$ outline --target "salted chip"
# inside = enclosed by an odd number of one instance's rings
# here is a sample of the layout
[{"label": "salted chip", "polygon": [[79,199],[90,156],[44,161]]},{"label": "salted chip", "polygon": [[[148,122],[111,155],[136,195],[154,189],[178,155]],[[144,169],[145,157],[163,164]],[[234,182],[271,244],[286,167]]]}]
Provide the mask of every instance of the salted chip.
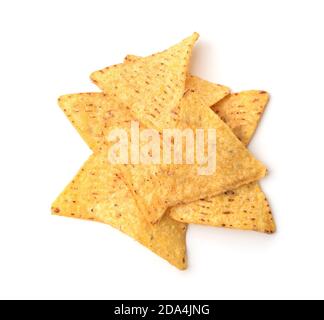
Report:
[{"label": "salted chip", "polygon": [[180,108],[180,102],[185,91],[185,84],[193,47],[199,36],[196,32],[192,36],[184,40],[180,43],[161,53],[156,54],[131,63],[126,63],[107,68],[93,73],[91,76],[92,81],[100,87],[105,92],[117,97],[120,101],[129,106],[134,117],[150,128],[161,130],[166,127],[172,128],[175,127],[179,120]]},{"label": "salted chip", "polygon": [[[106,94],[100,93],[87,93],[62,96],[59,100],[59,104],[77,130],[93,151],[98,151],[107,150],[108,146],[107,139],[108,132],[114,128],[125,128],[129,133],[130,121],[134,120],[124,105]],[[124,179],[134,196],[143,214],[149,217],[153,212],[152,219],[154,222],[158,221],[166,210],[169,205],[167,200],[174,191],[174,180],[172,174],[170,174],[170,166],[152,166],[143,165],[119,167],[123,174]],[[198,85],[199,80],[197,78],[187,82],[187,88],[185,96],[181,103],[184,110],[188,104],[194,109],[202,106],[206,109],[228,94],[229,89],[200,80],[201,86]],[[152,186],[150,178],[164,176],[164,180],[158,178],[152,182],[159,184],[159,193],[154,194],[155,198],[152,202],[154,206],[147,207],[143,202],[140,193],[136,191],[142,188],[143,183],[147,185]],[[149,178],[145,181],[141,180],[143,176]],[[195,184],[194,178],[191,184]],[[187,175],[187,171],[182,174]]]},{"label": "salted chip", "polygon": [[[122,127],[129,125],[130,121],[134,120],[133,116],[129,113],[129,108],[116,99],[104,93],[96,93],[87,93],[73,94],[61,96],[58,100],[59,105],[82,138],[93,151],[101,151],[108,146],[107,139],[107,135],[110,129],[120,123]],[[199,99],[198,103],[208,107],[215,105],[230,93],[230,89],[224,86],[216,85],[193,76],[189,76],[186,82],[186,92],[185,97],[181,102],[181,107],[185,104],[192,103],[194,108],[195,100]]]},{"label": "salted chip", "polygon": [[[227,96],[229,95],[231,90],[227,87],[222,85],[212,83],[208,81],[202,79],[196,76],[188,75],[186,82],[186,90],[190,90],[191,92],[195,92],[199,93],[199,97],[201,105],[207,106],[211,106],[216,103],[223,100]],[[189,102],[183,99],[182,103],[187,103]],[[198,95],[192,95],[194,97]],[[188,98],[190,99],[190,94]]]},{"label": "salted chip", "polygon": [[[247,224],[246,228],[250,229],[248,222],[252,223],[252,219],[257,219],[254,221],[269,221],[269,224],[264,227],[257,223],[257,231],[265,231],[273,232],[275,228],[272,218],[269,207],[264,195],[254,195],[253,198],[265,203],[258,205],[251,205],[251,199],[250,195],[252,190],[259,193],[259,187],[257,185],[244,187],[240,192],[223,194],[214,199],[215,201],[212,210],[207,210],[213,218],[207,222],[206,216],[202,218],[197,212],[204,212],[200,210],[200,204],[205,205],[200,201],[191,205],[179,206],[171,210],[171,214],[173,219],[190,223],[210,224],[216,226],[233,226],[233,228],[242,228],[243,224]],[[84,139],[93,150],[102,150],[107,147],[105,128],[112,124],[119,122],[123,119],[128,123],[131,119],[126,119],[122,107],[118,103],[109,98],[106,94],[98,93],[84,93],[86,94],[67,95],[60,98],[59,100],[61,107]],[[223,203],[231,206],[232,211],[231,220],[235,219],[236,223],[223,221],[228,218],[228,214],[222,215],[223,211],[226,213],[231,210],[224,210]],[[259,117],[255,117],[255,122],[245,122],[245,126],[251,126],[255,128],[259,121]],[[240,103],[240,110],[246,110],[247,115],[250,111],[249,104],[244,104]],[[225,111],[227,104],[222,101],[212,108],[218,110],[220,104]],[[255,98],[266,95],[263,92],[255,91]],[[241,140],[248,139],[247,135],[237,133]],[[237,98],[246,96],[244,92],[235,95]],[[254,210],[251,212],[243,208],[244,206]],[[244,129],[239,132],[251,132],[251,130]],[[265,106],[265,101],[263,107],[260,104],[259,109],[263,110]],[[236,115],[235,109],[232,109],[232,115]],[[255,230],[255,223],[252,224],[251,229]],[[264,210],[259,212],[260,205]],[[246,189],[246,195],[242,190]],[[237,209],[240,214],[236,215]],[[226,101],[231,101],[231,99],[226,99]],[[235,127],[235,121],[232,125]],[[253,105],[252,111],[255,109]],[[260,102],[262,105],[262,98]],[[236,206],[233,210],[234,205]]]},{"label": "salted chip", "polygon": [[[207,107],[211,107],[221,101],[227,96],[229,95],[231,90],[227,87],[222,85],[212,83],[202,79],[196,76],[188,75],[186,81],[185,94],[184,99],[181,100],[180,109],[181,111],[184,105],[190,103],[195,103],[190,101],[195,99],[199,98],[199,103]],[[128,55],[125,59],[125,63],[132,63],[138,61],[143,58],[132,55]]]},{"label": "salted chip", "polygon": [[65,95],[59,98],[58,103],[61,108],[83,139],[94,152],[105,150],[109,147],[107,136],[112,127],[119,125],[122,127],[128,127],[133,118],[126,106],[117,100],[103,93],[82,93],[78,94]]},{"label": "salted chip", "polygon": [[186,269],[187,265],[186,252],[186,237],[187,225],[176,221],[167,216],[163,218],[159,224],[154,226],[147,222],[140,213],[132,196],[114,168],[108,164],[105,154],[95,154],[90,157],[81,170],[75,178],[53,204],[52,209],[53,214],[62,216],[71,217],[101,222],[109,225],[123,232],[136,240],[140,243],[178,268],[182,270]]},{"label": "salted chip", "polygon": [[[258,183],[254,182],[243,186],[233,191],[229,191],[223,194],[207,200],[201,200],[185,205],[180,205],[170,209],[170,215],[173,219],[187,223],[209,225],[219,227],[224,227],[247,230],[251,230],[268,233],[274,233],[276,228],[269,204]],[[231,95],[214,106],[213,109],[222,116],[241,141],[248,143],[253,135],[259,122],[269,98],[268,94],[262,91],[249,91]]]},{"label": "salted chip", "polygon": [[265,108],[269,100],[269,94],[264,91],[245,91],[229,95],[214,106],[212,108],[220,117],[233,131],[236,136],[246,145],[250,142],[258,125]]},{"label": "salted chip", "polygon": [[252,156],[243,144],[236,138],[232,132],[218,116],[210,109],[195,103],[196,106],[190,105],[183,109],[183,120],[178,128],[183,129],[190,128],[194,130],[200,128],[207,130],[211,128],[216,129],[217,135],[216,142],[217,166],[216,171],[210,173],[210,175],[198,175],[199,165],[195,164],[150,166],[141,165],[131,166],[128,167],[128,174],[125,178],[129,182],[128,186],[136,197],[138,204],[142,211],[148,214],[148,220],[152,223],[156,223],[164,214],[168,208],[180,204],[190,203],[197,200],[208,198],[239,187],[254,181],[258,181],[266,175],[266,168]]},{"label": "salted chip", "polygon": [[[133,193],[142,212],[147,212],[149,220],[153,223],[157,222],[169,206],[173,206],[180,203],[185,203],[215,194],[222,193],[217,186],[208,187],[205,179],[198,179],[195,166],[183,166],[180,168],[161,166],[163,167],[135,165],[137,166],[130,166],[122,171],[128,186]],[[221,86],[214,85],[195,77],[189,76],[187,80],[186,94],[182,100],[180,106],[181,117],[185,119],[185,123],[181,123],[183,127],[190,126],[193,120],[195,128],[200,128],[196,122],[204,116],[201,113],[195,121],[192,116],[192,110],[199,111],[204,114],[203,107],[210,107],[212,104],[210,100],[206,103],[206,97],[214,96],[220,92],[220,98],[228,93],[228,89]],[[144,59],[133,56],[128,56],[125,61],[126,64],[138,63]],[[255,177],[254,181],[265,175],[265,169],[259,167],[260,172],[254,172]],[[222,162],[224,167],[230,167],[230,158],[226,161]],[[220,131],[225,127],[218,118],[217,121]],[[244,181],[236,184],[232,182],[232,187],[242,185],[248,181]],[[200,180],[200,184],[195,185],[190,179],[197,181]],[[106,74],[99,80],[104,84]],[[224,179],[229,184],[231,179],[225,176]],[[222,179],[214,179],[216,185],[215,180],[222,184]],[[234,139],[229,130],[224,130]],[[175,182],[175,171],[177,171],[177,182]],[[104,87],[99,82],[99,87]],[[224,142],[223,138],[218,140]],[[230,155],[233,150],[229,150]],[[162,171],[165,175],[160,175]],[[191,95],[187,92],[196,94]],[[187,89],[191,86],[191,90]],[[222,157],[223,152],[220,152]],[[217,118],[213,115],[212,117]]]},{"label": "salted chip", "polygon": [[241,187],[237,189],[215,197],[205,200],[200,200],[187,205],[182,205],[175,207],[170,210],[170,217],[178,221],[193,224],[199,224],[211,226],[245,230],[249,230],[267,233],[271,234],[275,232],[276,228],[269,204],[258,183],[252,183]]},{"label": "salted chip", "polygon": [[[53,205],[52,210],[53,214],[91,220],[109,224],[132,237],[180,269],[186,269],[186,249],[185,240],[187,225],[180,221],[187,219],[199,220],[204,224],[204,219],[210,224],[259,230],[271,233],[269,225],[273,222],[269,206],[257,183],[248,183],[259,179],[265,175],[266,170],[262,164],[255,159],[216,114],[208,108],[213,105],[213,109],[223,120],[228,122],[238,137],[246,144],[250,140],[263,110],[258,109],[260,98],[247,93],[242,99],[223,98],[229,94],[229,88],[215,85],[193,76],[188,76],[188,68],[193,47],[199,36],[195,34],[179,44],[161,53],[145,58],[130,58],[123,64],[95,72],[91,79],[105,92],[63,96],[58,102],[75,127],[94,153],[75,178]],[[190,129],[209,129],[214,127],[217,131],[217,170],[214,175],[208,176],[197,175],[198,164],[182,165],[109,165],[106,155],[112,144],[106,139],[108,134],[113,128],[124,129],[130,134],[130,125],[137,120],[141,129],[150,128],[158,129],[160,136],[165,128]],[[179,222],[170,217],[178,214],[163,215],[168,207],[177,204],[176,211],[188,202],[191,211],[180,212]],[[253,111],[246,117],[241,102],[247,104]],[[235,210],[239,207],[239,212],[235,218],[227,204],[232,203]],[[268,210],[268,216],[255,216],[254,210],[264,213]],[[223,215],[215,216],[210,213],[221,209]],[[216,201],[210,195],[220,194]],[[194,211],[201,209],[199,218]],[[233,118],[235,111],[237,118]]]}]

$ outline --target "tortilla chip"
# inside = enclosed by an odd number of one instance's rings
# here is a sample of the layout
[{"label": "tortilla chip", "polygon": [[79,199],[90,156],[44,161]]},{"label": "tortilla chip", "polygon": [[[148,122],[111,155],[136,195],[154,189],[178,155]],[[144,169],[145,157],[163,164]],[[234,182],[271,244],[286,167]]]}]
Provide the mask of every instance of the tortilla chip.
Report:
[{"label": "tortilla chip", "polygon": [[[186,81],[186,88],[185,92],[191,94],[186,94],[186,100],[182,99],[180,109],[182,109],[183,103],[188,103],[188,99],[190,99],[195,96],[191,93],[198,93],[201,103],[206,106],[210,107],[217,103],[229,95],[231,90],[227,87],[222,85],[212,83],[192,75],[188,75]],[[137,61],[141,59],[140,57],[132,55],[128,55],[125,59],[125,63],[132,63]]]},{"label": "tortilla chip", "polygon": [[190,128],[194,129],[199,128],[207,129],[211,128],[215,128],[217,132],[217,169],[215,173],[209,176],[204,176],[198,175],[198,165],[174,165],[148,166],[142,165],[128,166],[128,176],[125,177],[129,187],[133,192],[142,211],[147,213],[148,220],[152,223],[158,222],[168,208],[181,204],[189,203],[201,199],[209,198],[227,191],[235,189],[250,182],[257,181],[264,177],[266,173],[266,168],[250,154],[244,145],[236,138],[232,132],[218,116],[211,110],[199,104],[199,99],[196,99],[195,105],[188,105],[182,110],[183,119],[179,128]]},{"label": "tortilla chip", "polygon": [[185,83],[193,47],[200,36],[196,33],[178,44],[163,52],[139,60],[132,63],[126,63],[104,69],[93,73],[91,76],[92,81],[100,87],[105,92],[117,97],[124,103],[129,106],[134,117],[150,128],[154,128],[161,130],[166,127],[171,128],[175,127],[179,120],[180,108],[180,102],[185,91]]},{"label": "tortilla chip", "polygon": [[108,165],[105,154],[92,155],[75,178],[58,198],[53,205],[52,210],[53,214],[58,215],[96,221],[108,224],[130,236],[149,249],[166,260],[173,265],[182,270],[186,269],[187,265],[186,252],[186,237],[187,225],[175,221],[169,217],[164,217],[158,225],[153,226],[144,219],[140,213],[132,196],[114,168]]},{"label": "tortilla chip", "polygon": [[187,101],[183,98],[182,103],[191,103],[188,101],[192,97],[199,97],[199,104],[209,107],[218,102],[222,100],[229,95],[231,90],[227,87],[222,85],[212,83],[202,79],[196,76],[188,75],[186,83],[186,90],[190,90],[191,92],[195,92],[200,95],[186,95]]},{"label": "tortilla chip", "polygon": [[[94,152],[103,150],[108,147],[107,138],[108,131],[114,126],[124,121],[123,127],[134,119],[129,112],[129,108],[124,106],[122,103],[106,94],[102,93],[82,93],[61,96],[58,100],[59,105],[78,132],[83,139]],[[199,103],[207,107],[214,105],[223,99],[230,93],[230,89],[224,86],[216,85],[193,76],[189,76],[186,82],[186,93],[185,98],[181,102],[181,109],[184,103],[194,104],[194,100],[200,99]]]},{"label": "tortilla chip", "polygon": [[[268,233],[274,233],[276,228],[269,204],[258,183],[253,183],[241,187],[237,189],[207,200],[202,200],[186,205],[182,205],[175,207],[170,210],[170,216],[175,220],[188,223],[209,225],[219,227],[224,227],[247,230],[251,230]],[[249,91],[231,95],[214,106],[213,109],[222,116],[241,141],[248,143],[253,135],[263,113],[269,98],[268,94],[262,91]]]},{"label": "tortilla chip", "polygon": [[226,123],[227,123],[237,137],[247,146],[252,139],[265,108],[269,100],[269,94],[264,91],[244,91],[244,92],[233,94],[228,96],[211,108],[220,116],[220,118]]},{"label": "tortilla chip", "polygon": [[195,224],[199,224],[218,227],[222,227],[245,230],[250,230],[268,233],[274,233],[276,229],[272,214],[267,200],[258,183],[253,183],[241,187],[233,191],[227,192],[223,195],[218,196],[208,200],[200,200],[188,205],[184,205],[175,207],[170,210],[170,217],[180,222]]},{"label": "tortilla chip", "polygon": [[[59,104],[70,120],[83,138],[94,152],[101,151],[108,148],[108,144],[106,137],[109,131],[116,127],[125,128],[129,133],[130,124],[132,117],[124,105],[106,94],[100,93],[87,93],[81,94],[62,96],[59,100]],[[160,207],[159,214],[156,219],[155,215],[153,221],[155,222],[160,219],[168,207],[165,201],[173,191],[172,187],[174,183],[172,176],[167,176],[164,186],[162,185],[154,203],[154,207],[147,208],[143,202],[139,193],[137,193],[138,186],[136,178],[139,174],[144,177],[161,176],[165,171],[170,172],[170,166],[154,166],[138,165],[136,166],[118,167],[122,172],[125,181],[135,197],[142,212],[155,212],[155,208]],[[186,105],[190,105],[194,108],[202,105],[206,109],[217,102],[229,92],[228,88],[212,84],[197,78],[190,77],[193,79],[187,82],[187,92],[181,103],[183,109]],[[141,180],[139,185],[141,186],[143,181]],[[201,86],[197,85],[201,82]],[[192,184],[196,183],[192,180]]]},{"label": "tortilla chip", "polygon": [[[159,177],[161,168],[157,168],[138,165],[135,167],[133,166],[123,170],[123,174],[127,183],[137,200],[138,205],[142,210],[150,215],[152,223],[156,222],[161,215],[168,206],[172,206],[180,202],[180,197],[182,202],[191,202],[193,194],[191,189],[191,185],[188,181],[181,179],[176,185],[178,187],[174,187],[172,169],[163,167],[163,170],[167,170],[168,175],[161,179],[157,179],[154,183],[151,177]],[[186,84],[186,92],[191,94],[186,94],[182,100],[180,107],[181,110],[187,110],[189,116],[197,105],[208,107],[212,105],[212,100],[205,100],[209,98],[219,101],[223,97],[228,94],[229,89],[223,86],[215,85],[192,76],[188,76]],[[135,56],[127,56],[125,60],[126,64],[136,63],[143,59]],[[179,185],[183,185],[187,186],[186,191],[179,189]],[[200,193],[196,196],[198,200],[205,193]],[[183,172],[184,176],[187,176],[186,167]],[[186,192],[186,198],[181,198]],[[104,82],[105,75],[100,81]],[[201,185],[206,185],[205,180]],[[192,107],[186,108],[186,105]],[[219,97],[215,97],[218,93]],[[102,87],[99,82],[99,87]],[[154,193],[156,189],[158,192]]]},{"label": "tortilla chip", "polygon": [[59,105],[73,125],[77,130],[83,139],[94,152],[99,152],[108,148],[107,135],[111,128],[119,124],[123,127],[128,126],[133,118],[122,103],[104,93],[81,93],[79,94],[73,94],[60,97],[58,101]]},{"label": "tortilla chip", "polygon": [[[87,94],[81,94],[64,96],[59,99],[62,108],[85,140],[94,151],[100,151],[108,147],[106,136],[112,126],[124,126],[128,130],[131,119],[124,110],[124,106],[110,98],[108,95],[100,93],[89,93]],[[189,183],[195,188],[196,182],[196,171],[193,171],[193,181],[186,181],[178,182],[175,187],[174,174],[170,174],[154,183],[152,190],[159,190],[154,194],[155,198],[152,199],[151,211],[153,212],[160,210],[160,214],[164,212],[168,207],[174,204],[167,199],[170,198],[173,202],[174,193],[180,193],[177,195],[182,196],[185,192],[187,198],[180,201],[190,201],[192,194]],[[140,171],[139,166],[131,167],[130,174],[126,177],[128,170],[123,170],[124,177],[126,182],[132,181],[127,184],[131,191],[135,190],[133,194],[142,212],[149,211],[142,199],[141,190],[141,186],[147,184],[147,181],[142,181],[143,177],[159,176],[163,173],[159,166],[141,166]],[[190,103],[184,103],[183,111],[185,111],[183,117],[186,118],[185,113],[192,114],[191,110],[207,109],[207,106],[213,101],[209,100],[207,105],[200,106],[200,101],[199,97],[205,97],[204,85],[201,90],[188,91],[184,100],[188,99]],[[182,166],[182,175],[186,178],[191,166]],[[188,186],[186,192],[178,189],[180,185]],[[218,119],[218,123],[223,127],[222,123],[216,116],[212,115],[212,118]],[[172,217],[178,220],[184,217],[175,215]],[[138,173],[139,172],[139,181],[135,183]],[[164,167],[165,170],[170,170],[170,167]],[[204,118],[203,114],[197,117]],[[217,101],[217,95],[213,98]],[[213,112],[208,112],[210,116]],[[205,183],[203,177],[203,186]],[[202,188],[197,186],[196,189]],[[210,88],[208,84],[208,92]]]}]

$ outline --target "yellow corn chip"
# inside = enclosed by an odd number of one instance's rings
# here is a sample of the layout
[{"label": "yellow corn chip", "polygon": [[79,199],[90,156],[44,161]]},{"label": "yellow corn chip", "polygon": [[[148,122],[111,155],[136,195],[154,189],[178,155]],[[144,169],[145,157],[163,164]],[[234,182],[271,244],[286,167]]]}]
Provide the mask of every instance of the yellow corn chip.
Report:
[{"label": "yellow corn chip", "polygon": [[[233,191],[226,192],[225,194],[214,197],[210,199],[197,201],[190,204],[177,206],[170,210],[170,216],[175,220],[188,223],[209,225],[219,227],[224,227],[247,230],[251,230],[268,233],[273,233],[276,229],[269,203],[257,182],[240,187]],[[265,107],[269,99],[268,93],[261,91],[250,91],[237,94],[230,95],[212,107],[224,120],[236,134],[240,140],[248,144],[255,131]]]},{"label": "yellow corn chip", "polygon": [[194,105],[191,104],[182,109],[183,119],[179,128],[184,129],[188,128],[195,129],[200,128],[205,129],[214,128],[217,132],[217,169],[214,174],[207,176],[198,175],[198,165],[174,165],[148,166],[142,165],[128,166],[125,178],[136,199],[141,211],[146,212],[151,223],[156,223],[163,215],[168,208],[180,204],[189,203],[197,200],[211,197],[222,193],[226,191],[235,189],[242,185],[259,180],[266,175],[266,169],[262,164],[252,157],[243,144],[237,139],[229,128],[218,117],[212,110],[197,103]]},{"label": "yellow corn chip", "polygon": [[90,78],[105,92],[117,96],[119,100],[129,106],[134,117],[150,128],[154,128],[161,130],[166,127],[173,128],[179,122],[180,104],[181,100],[185,91],[185,83],[192,51],[194,45],[200,35],[196,33],[178,44],[165,51],[146,58],[140,59],[132,63],[126,63],[104,69],[93,73]]},{"label": "yellow corn chip", "polygon": [[77,94],[67,95],[60,97],[58,101],[59,105],[78,132],[91,149],[95,152],[99,152],[108,148],[107,134],[114,127],[120,124],[123,128],[129,126],[133,118],[122,103],[104,93],[81,93]]},{"label": "yellow corn chip", "polygon": [[186,224],[180,223],[173,220],[169,217],[164,217],[158,225],[153,226],[144,219],[140,213],[133,198],[128,189],[118,175],[118,172],[108,164],[105,153],[92,155],[75,178],[58,198],[53,205],[52,210],[53,214],[70,217],[91,220],[108,224],[117,229],[127,234],[181,270],[186,269],[187,265],[186,258],[186,234],[187,228]]},{"label": "yellow corn chip", "polygon": [[[275,231],[275,227],[269,206],[264,194],[256,182],[242,187],[237,190],[228,192],[226,194],[217,196],[211,200],[202,200],[186,205],[179,206],[170,210],[171,217],[178,221],[182,221],[187,223],[211,225],[221,227],[229,227],[271,233]],[[250,141],[258,124],[265,107],[269,99],[268,93],[260,91],[248,91],[230,95],[214,105],[212,109],[227,123],[234,132],[238,138],[246,144]],[[201,86],[209,83],[193,76],[188,76],[186,90],[201,90]],[[139,57],[128,55],[124,61],[131,62],[137,61]],[[212,85],[210,94],[206,94],[206,97],[210,97],[218,91],[216,87]],[[226,87],[219,86],[221,92],[230,92]],[[210,107],[211,103],[204,104]]]},{"label": "yellow corn chip", "polygon": [[[69,95],[59,98],[59,104],[79,133],[94,152],[75,178],[53,204],[52,214],[96,221],[107,224],[127,234],[181,270],[187,268],[186,253],[186,240],[187,222],[273,233],[275,227],[269,205],[257,181],[266,175],[266,168],[250,154],[245,145],[250,142],[269,97],[266,93],[253,91],[229,95],[230,90],[223,86],[213,84],[188,74],[191,54],[199,35],[195,34],[163,52],[144,58],[128,56],[124,63],[95,72],[90,77],[104,92]],[[130,139],[131,127],[136,120],[140,129],[158,129],[161,143],[164,129],[203,129],[206,135],[207,129],[217,129],[217,170],[211,175],[199,175],[198,170],[203,165],[195,164],[176,165],[158,164],[151,165],[143,164],[111,165],[108,160],[108,152],[112,144],[107,138],[112,129],[124,129]],[[130,158],[132,145],[125,148]],[[140,141],[139,150],[143,147],[146,143]],[[184,160],[187,151],[183,145]]]},{"label": "yellow corn chip", "polygon": [[[173,206],[180,203],[186,203],[212,195],[220,194],[229,187],[224,187],[225,183],[232,184],[233,189],[248,182],[243,178],[237,177],[237,180],[243,180],[235,183],[229,181],[236,178],[228,176],[229,169],[224,175],[221,179],[213,179],[212,188],[207,182],[207,178],[197,177],[197,166],[189,166],[173,167],[161,167],[136,165],[127,167],[122,170],[125,180],[128,186],[133,193],[142,212],[147,212],[149,221],[153,223],[157,222],[169,206]],[[181,127],[190,127],[194,122],[194,128],[203,128],[197,124],[202,118],[205,110],[201,106],[211,106],[211,101],[206,105],[205,99],[209,96],[211,92],[216,93],[223,87],[214,85],[195,77],[189,76],[187,82],[187,90],[185,95],[180,104],[180,111],[182,119]],[[210,116],[216,119],[219,131],[227,132],[231,138],[225,143],[230,143],[231,139],[236,140],[230,132],[230,130],[224,130],[224,124],[216,117],[209,112]],[[125,61],[128,66],[145,60],[134,56],[128,56]],[[101,88],[105,88],[105,82],[111,75],[104,74],[96,83]],[[259,163],[259,172],[253,172],[255,178],[251,178],[250,182],[258,179],[264,176],[265,168],[261,169]],[[233,169],[230,158],[222,162],[224,168]],[[190,82],[193,88],[189,93],[195,92],[195,95],[188,95],[188,85]],[[223,156],[224,152],[218,148],[218,157],[226,159]],[[175,180],[175,171],[177,171],[178,180]],[[243,173],[242,168],[235,167]],[[222,138],[218,142],[225,142]],[[210,90],[205,89],[210,85]],[[229,149],[229,155],[233,151]],[[200,180],[200,184],[196,183],[198,180]],[[223,143],[223,147],[228,147]],[[160,175],[162,171],[165,175]],[[194,184],[191,180],[195,180]],[[196,119],[192,119],[195,117],[196,112]]]},{"label": "yellow corn chip", "polygon": [[[93,150],[102,150],[106,141],[106,137],[107,131],[105,132],[110,126],[116,123],[120,123],[124,118],[128,126],[130,119],[125,119],[125,112],[122,111],[122,107],[116,102],[111,99],[106,95],[101,93],[91,93],[87,94],[82,94],[65,96],[60,99],[60,104],[77,129]],[[192,223],[197,223],[202,222],[199,216],[198,220],[194,215],[191,220],[188,219],[188,215],[183,214],[182,206],[180,206],[176,209],[172,210],[172,217],[179,221],[184,221]],[[255,92],[254,97],[260,99],[266,94]],[[220,103],[214,106],[214,109],[221,105],[224,110],[226,110],[226,106],[222,100]],[[171,189],[164,188],[166,198],[173,190]],[[257,115],[253,126],[256,128],[260,115]],[[196,89],[195,94],[204,96],[204,91],[197,91]],[[188,91],[187,95],[195,95],[188,86]],[[143,169],[151,170],[153,168],[145,166]],[[139,199],[139,205],[143,210],[147,210],[141,206],[141,202]],[[244,135],[239,135],[239,138],[244,139]],[[248,111],[248,105],[243,105]],[[172,176],[171,176],[169,185],[171,186]],[[190,101],[196,101],[192,97]],[[234,108],[232,114],[236,114]],[[246,126],[252,124],[249,121]],[[164,204],[158,203],[156,204],[162,206]],[[230,198],[229,203],[234,201]],[[150,170],[147,174],[153,173]],[[183,206],[186,213],[186,206]],[[242,93],[243,98],[246,94]],[[230,99],[226,99],[226,101],[231,101]],[[221,212],[221,210],[219,211],[215,210],[215,212]],[[266,213],[268,217],[268,209]],[[267,229],[271,230],[274,228],[269,228]],[[223,197],[227,198],[225,195]],[[220,226],[224,224],[223,222]]]},{"label": "yellow corn chip", "polygon": [[[129,112],[129,108],[125,106],[116,99],[111,97],[104,93],[82,93],[78,94],[66,95],[59,98],[59,105],[83,139],[94,152],[103,150],[104,146],[108,147],[107,138],[108,131],[119,123],[121,123],[123,127],[134,119]],[[182,99],[181,104],[194,103],[194,100],[200,99],[198,102],[207,107],[214,105],[225,97],[230,93],[230,89],[224,86],[212,84],[196,77],[192,76],[187,78],[186,87],[186,92],[185,99]]]},{"label": "yellow corn chip", "polygon": [[217,196],[208,200],[200,200],[187,205],[183,205],[175,207],[170,210],[170,216],[177,221],[194,224],[199,224],[212,226],[255,231],[269,233],[274,233],[276,229],[272,214],[267,200],[261,189],[257,183],[252,183],[241,187],[233,191],[226,192],[225,194]]},{"label": "yellow corn chip", "polygon": [[[230,89],[227,87],[222,85],[211,83],[200,78],[192,75],[188,75],[186,81],[186,99],[181,99],[180,111],[182,108],[184,103],[189,103],[188,99],[189,100],[198,95],[201,103],[203,105],[210,107],[223,99],[230,94]],[[125,63],[132,63],[138,61],[143,58],[132,55],[128,55],[125,59]]]},{"label": "yellow corn chip", "polygon": [[265,108],[269,100],[269,94],[264,91],[245,91],[240,93],[232,94],[228,96],[211,108],[220,116],[220,117],[233,131],[236,136],[246,145],[251,141]]},{"label": "yellow corn chip", "polygon": [[[124,128],[129,132],[130,122],[132,117],[121,103],[106,94],[100,93],[84,93],[86,94],[67,95],[60,98],[59,103],[61,107],[80,134],[93,151],[100,151],[107,148],[108,144],[106,138],[108,133],[112,128],[117,127]],[[228,88],[212,84],[194,77],[190,77],[187,86],[186,94],[181,103],[183,108],[187,105],[196,106],[201,105],[206,108],[217,102],[228,94],[229,90]],[[134,176],[136,178],[138,173],[144,177],[158,176],[162,175],[160,166],[129,166],[121,170],[131,191],[135,190],[133,193],[142,211],[147,212],[147,208],[142,202],[141,197],[137,194],[136,179],[134,182],[134,187],[130,182]],[[167,181],[162,188],[163,192],[159,193],[154,207],[150,208],[151,212],[156,207],[160,208],[159,214],[155,221],[161,218],[168,206],[164,198],[168,198],[170,193],[173,193],[172,187],[174,183],[172,176],[167,176]],[[166,171],[171,168],[163,166]],[[197,85],[200,81],[201,85]]]}]

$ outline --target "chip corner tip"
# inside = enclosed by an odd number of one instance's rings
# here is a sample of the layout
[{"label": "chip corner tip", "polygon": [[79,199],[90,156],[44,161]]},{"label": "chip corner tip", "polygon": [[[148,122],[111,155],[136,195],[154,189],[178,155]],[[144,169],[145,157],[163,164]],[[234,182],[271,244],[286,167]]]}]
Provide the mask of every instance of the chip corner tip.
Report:
[{"label": "chip corner tip", "polygon": [[[276,222],[274,218],[272,218],[271,221],[270,235],[272,235],[276,234],[278,230]],[[271,214],[272,216],[272,211]]]},{"label": "chip corner tip", "polygon": [[179,266],[177,266],[177,269],[182,272],[188,271],[188,265],[186,261],[185,263]]},{"label": "chip corner tip", "polygon": [[200,34],[198,32],[194,32],[193,35],[193,36],[197,41],[200,37]]},{"label": "chip corner tip", "polygon": [[95,84],[99,83],[98,82],[98,75],[99,71],[95,71],[91,73],[89,77],[91,81]]},{"label": "chip corner tip", "polygon": [[59,106],[63,106],[62,105],[65,99],[65,97],[66,96],[62,95],[57,98],[57,102]]},{"label": "chip corner tip", "polygon": [[267,102],[268,101],[270,100],[270,93],[267,91],[263,90],[259,90],[257,93],[261,96],[263,96]]},{"label": "chip corner tip", "polygon": [[60,211],[60,210],[57,206],[53,205],[51,208],[50,213],[51,211],[51,215],[59,215]]},{"label": "chip corner tip", "polygon": [[57,101],[58,105],[62,108],[64,108],[69,99],[72,99],[73,95],[69,94],[65,94],[67,95],[62,95],[58,97]]},{"label": "chip corner tip", "polygon": [[276,234],[277,233],[277,229],[276,226],[274,226],[269,229],[263,231],[264,233],[270,236],[272,236]]},{"label": "chip corner tip", "polygon": [[200,34],[197,32],[193,32],[191,35],[184,39],[182,43],[186,43],[188,46],[188,44],[192,45],[196,42],[197,42],[200,37]]}]

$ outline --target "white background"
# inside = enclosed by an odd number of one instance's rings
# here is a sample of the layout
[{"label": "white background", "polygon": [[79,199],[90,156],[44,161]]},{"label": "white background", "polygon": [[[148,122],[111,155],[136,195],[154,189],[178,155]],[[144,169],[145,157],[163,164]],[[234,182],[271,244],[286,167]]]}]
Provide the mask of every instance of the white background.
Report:
[{"label": "white background", "polygon": [[[117,1],[12,1],[0,2],[0,134],[1,144],[0,167],[0,298],[16,298],[163,299],[221,299],[324,298],[324,215],[323,204],[324,52],[324,4],[323,0],[291,1],[214,1],[121,0]],[[279,230],[275,236],[194,226],[190,227],[188,241],[190,269],[185,272],[180,272],[128,237],[105,225],[50,216],[50,205],[91,153],[55,103],[60,94],[97,90],[88,77],[91,72],[108,65],[121,62],[126,54],[146,55],[164,49],[190,35],[194,30],[202,34],[193,60],[193,72],[206,79],[230,86],[233,90],[260,89],[270,91],[272,99],[251,147],[256,156],[269,167],[270,175],[261,183],[271,202]]]}]

